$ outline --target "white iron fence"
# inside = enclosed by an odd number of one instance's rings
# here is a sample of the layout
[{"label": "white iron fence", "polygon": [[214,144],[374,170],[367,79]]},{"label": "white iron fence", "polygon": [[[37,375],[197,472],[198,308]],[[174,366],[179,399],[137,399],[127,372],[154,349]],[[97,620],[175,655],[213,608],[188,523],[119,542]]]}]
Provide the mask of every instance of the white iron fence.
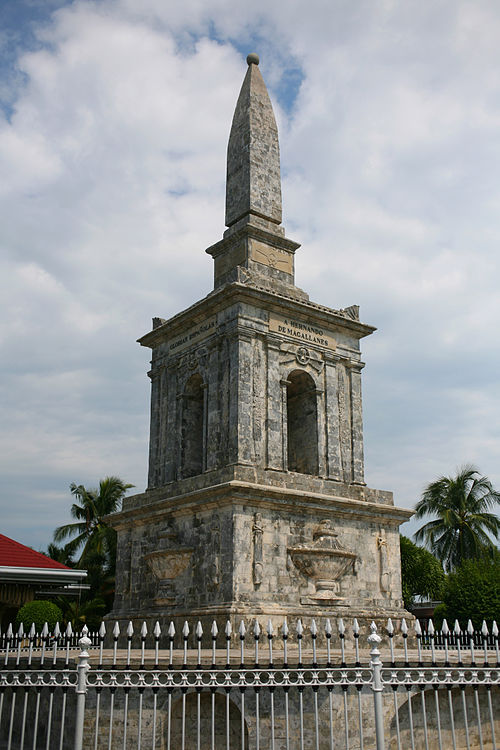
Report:
[{"label": "white iron fence", "polygon": [[410,631],[405,621],[395,624],[390,620],[379,633],[374,623],[366,639],[355,620],[347,626],[341,619],[332,626],[329,620],[321,632],[313,621],[306,630],[300,620],[292,627],[286,621],[277,633],[269,621],[264,633],[257,620],[233,633],[229,622],[220,634],[215,621],[206,635],[198,622],[193,631],[186,622],[180,634],[171,623],[165,634],[157,624],[150,635],[145,625],[135,634],[131,623],[123,634],[117,623],[107,635],[104,625],[91,638],[84,628],[76,651],[72,630],[24,634],[9,628],[2,638],[0,682],[0,748],[8,750],[103,750],[151,748],[155,750],[261,750],[366,750],[370,749],[455,750],[494,750],[500,731],[498,691],[500,681],[498,627],[483,625],[478,639],[470,623],[464,640],[457,622],[451,634],[446,622],[438,635],[431,624],[425,635],[417,622]]}]

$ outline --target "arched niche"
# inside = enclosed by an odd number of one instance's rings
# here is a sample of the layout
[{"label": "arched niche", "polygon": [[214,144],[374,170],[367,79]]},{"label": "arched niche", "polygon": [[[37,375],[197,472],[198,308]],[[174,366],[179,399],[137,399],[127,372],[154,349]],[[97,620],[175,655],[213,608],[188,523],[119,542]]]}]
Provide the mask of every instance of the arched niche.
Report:
[{"label": "arched niche", "polygon": [[312,377],[306,372],[302,370],[295,370],[287,377],[287,444],[288,470],[306,474],[318,475],[318,430],[316,385]]},{"label": "arched niche", "polygon": [[182,477],[194,476],[203,472],[204,468],[204,415],[205,411],[204,402],[204,395],[205,387],[201,375],[197,373],[189,378],[184,389],[182,411],[182,426],[181,430],[182,450]]}]

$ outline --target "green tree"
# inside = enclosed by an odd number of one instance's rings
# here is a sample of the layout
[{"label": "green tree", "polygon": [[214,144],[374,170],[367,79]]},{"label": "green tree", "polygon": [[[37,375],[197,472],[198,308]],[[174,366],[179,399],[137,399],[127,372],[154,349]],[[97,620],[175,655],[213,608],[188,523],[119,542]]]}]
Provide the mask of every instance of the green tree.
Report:
[{"label": "green tree", "polygon": [[455,477],[442,476],[427,486],[420,501],[416,505],[416,518],[420,519],[430,515],[436,517],[422,526],[415,534],[415,540],[426,544],[429,548],[441,561],[447,570],[452,570],[464,560],[479,557],[495,546],[492,538],[497,539],[500,533],[500,520],[496,514],[489,511],[495,507],[500,500],[500,493],[494,490],[488,478],[481,476],[474,466],[465,466],[460,469]]},{"label": "green tree", "polygon": [[500,554],[497,549],[490,554],[475,560],[464,560],[447,578],[443,593],[444,609],[443,614],[447,619],[449,625],[457,619],[463,629],[470,618],[475,628],[480,628],[484,618],[490,628],[493,620],[500,622]]},{"label": "green tree", "polygon": [[98,489],[87,489],[82,485],[70,484],[71,494],[78,500],[71,507],[71,516],[76,519],[75,523],[66,524],[57,528],[54,533],[54,541],[60,542],[72,537],[65,547],[68,554],[72,555],[81,550],[80,556],[77,564],[83,566],[96,554],[103,556],[108,568],[114,569],[114,561],[116,557],[116,533],[104,520],[105,516],[120,509],[123,498],[126,493],[133,485],[124,483],[120,478],[112,476],[101,480]]},{"label": "green tree", "polygon": [[65,565],[69,567],[74,567],[74,561],[71,555],[65,546],[60,547],[54,543],[49,543],[46,551],[41,554],[45,554],[52,559]]},{"label": "green tree", "polygon": [[53,602],[42,600],[34,600],[23,605],[18,612],[16,618],[16,628],[22,623],[26,634],[30,629],[33,622],[38,633],[40,633],[46,621],[50,632],[54,629],[56,622],[62,623],[63,614],[60,608]]},{"label": "green tree", "polygon": [[400,540],[402,584],[403,599],[406,607],[411,607],[415,596],[421,596],[434,600],[441,598],[445,577],[441,563],[428,550],[415,544],[405,536],[401,535]]}]

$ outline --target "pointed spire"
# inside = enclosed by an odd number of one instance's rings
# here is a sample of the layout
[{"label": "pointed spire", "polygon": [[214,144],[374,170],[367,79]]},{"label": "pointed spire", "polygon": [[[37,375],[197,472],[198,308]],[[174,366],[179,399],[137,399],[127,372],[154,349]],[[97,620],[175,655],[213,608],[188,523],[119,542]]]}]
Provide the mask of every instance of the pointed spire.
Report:
[{"label": "pointed spire", "polygon": [[239,95],[231,127],[227,155],[226,212],[226,225],[230,227],[237,222],[251,214],[279,226],[282,219],[282,207],[278,131],[270,99],[263,79],[259,69],[259,58],[255,53],[247,56],[248,70]]}]

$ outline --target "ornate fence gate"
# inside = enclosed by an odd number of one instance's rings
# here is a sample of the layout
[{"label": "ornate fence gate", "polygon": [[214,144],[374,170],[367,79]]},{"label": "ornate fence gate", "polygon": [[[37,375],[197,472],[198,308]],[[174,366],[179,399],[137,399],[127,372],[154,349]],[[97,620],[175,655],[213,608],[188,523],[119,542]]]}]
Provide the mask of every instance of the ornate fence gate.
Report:
[{"label": "ornate fence gate", "polygon": [[199,622],[192,633],[187,623],[178,635],[172,625],[164,635],[157,624],[150,636],[145,625],[137,635],[131,626],[122,634],[117,624],[108,636],[104,627],[91,637],[84,631],[77,647],[70,628],[62,635],[57,627],[51,636],[46,627],[38,637],[33,628],[28,636],[8,630],[0,641],[2,665],[0,676],[0,748],[10,750],[110,750],[131,748],[161,750],[261,750],[344,750],[393,749],[492,750],[500,733],[498,628],[494,622],[489,632],[485,623],[478,638],[471,625],[464,637],[457,624],[451,634],[445,621],[438,637],[432,626],[424,635],[416,622],[415,631],[409,632],[404,619],[396,628],[390,620],[381,635],[373,623],[369,636],[361,634],[356,620],[348,629],[340,619],[333,628],[328,620],[324,632],[319,633],[314,621],[306,631],[299,620],[292,629],[286,622],[277,634],[269,623],[264,633],[256,620],[247,631],[243,622],[235,634],[228,623],[222,634],[214,623],[210,634],[204,634]]}]

